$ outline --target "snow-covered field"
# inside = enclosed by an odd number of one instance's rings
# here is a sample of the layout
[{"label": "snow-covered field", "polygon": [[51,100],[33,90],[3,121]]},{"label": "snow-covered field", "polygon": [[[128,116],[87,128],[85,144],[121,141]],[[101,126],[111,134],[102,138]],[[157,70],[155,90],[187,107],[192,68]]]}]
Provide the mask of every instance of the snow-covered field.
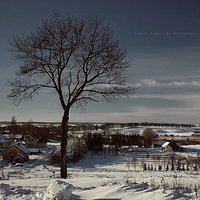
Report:
[{"label": "snow-covered field", "polygon": [[[154,132],[160,136],[168,135],[169,137],[170,135],[177,136],[190,136],[194,134],[194,129],[192,128],[158,128],[152,127],[152,129]],[[143,127],[140,127],[142,128],[115,128],[111,129],[111,133],[116,133],[117,131],[121,132],[125,134],[138,134],[142,135],[144,130],[147,128]]]},{"label": "snow-covered field", "polygon": [[[80,199],[91,200],[141,200],[147,199],[151,200],[178,199],[176,200],[195,199],[200,199],[200,173],[197,171],[167,171],[163,170],[159,171],[142,171],[138,164],[136,168],[132,165],[128,164],[130,157],[133,152],[127,152],[123,154],[115,156],[113,155],[93,155],[89,153],[78,164],[70,164],[68,170],[69,178],[65,180],[59,178],[59,167],[51,166],[47,164],[47,155],[54,147],[51,148],[44,151],[43,155],[36,156],[32,156],[30,162],[23,167],[16,167],[10,166],[3,169],[5,176],[10,173],[9,180],[0,180],[0,200],[50,200],[51,194],[48,196],[46,192],[48,187],[48,194],[54,192],[68,188],[68,191],[65,190],[62,199],[68,199],[72,190],[72,194],[69,200],[76,200]],[[51,198],[57,200],[61,198]],[[57,187],[54,183],[58,183]],[[64,184],[69,183],[70,185]]]}]

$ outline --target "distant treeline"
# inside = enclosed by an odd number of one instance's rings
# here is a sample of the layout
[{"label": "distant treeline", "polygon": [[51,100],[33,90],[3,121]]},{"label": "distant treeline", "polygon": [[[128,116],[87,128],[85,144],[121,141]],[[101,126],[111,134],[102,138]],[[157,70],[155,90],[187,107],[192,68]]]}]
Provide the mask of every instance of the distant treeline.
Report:
[{"label": "distant treeline", "polygon": [[195,127],[195,124],[185,124],[179,123],[181,124],[177,123],[165,123],[149,122],[135,122],[131,123],[108,123],[102,124],[102,126],[106,126],[113,127],[117,126],[122,127],[131,127],[135,128],[140,127],[161,127],[178,128],[191,128]]},{"label": "distant treeline", "polygon": [[[3,121],[4,125],[0,127],[0,133],[4,133],[2,132],[13,134],[13,135],[18,134],[26,135],[28,134],[32,134],[40,138],[55,139],[60,139],[61,133],[61,127],[59,123],[47,123],[43,122],[39,123],[33,122],[31,121],[24,123],[13,121],[6,124]],[[187,124],[165,123],[158,123],[143,122],[139,123],[103,123],[99,124],[89,123],[70,123],[69,128],[70,134],[78,133],[83,132],[81,133],[96,132],[107,133],[111,132],[109,130],[113,128],[132,128],[144,127],[146,128],[151,127],[155,127],[176,128],[193,128],[195,124]]]},{"label": "distant treeline", "polygon": [[[103,129],[107,128],[108,127],[110,128],[118,126],[119,127],[141,127],[164,127],[181,128],[190,128],[195,127],[195,124],[185,123],[168,123],[162,122],[164,123],[152,122],[139,122],[121,123],[101,123],[83,122],[71,122],[70,125],[70,127],[78,127],[76,128],[83,127],[97,127]],[[46,126],[44,127],[53,126],[59,126],[62,124],[59,122],[33,122],[32,120],[32,125],[37,126]],[[3,127],[8,126],[12,123],[8,121],[0,121],[0,128]],[[31,122],[17,122],[17,125],[25,125]]]}]

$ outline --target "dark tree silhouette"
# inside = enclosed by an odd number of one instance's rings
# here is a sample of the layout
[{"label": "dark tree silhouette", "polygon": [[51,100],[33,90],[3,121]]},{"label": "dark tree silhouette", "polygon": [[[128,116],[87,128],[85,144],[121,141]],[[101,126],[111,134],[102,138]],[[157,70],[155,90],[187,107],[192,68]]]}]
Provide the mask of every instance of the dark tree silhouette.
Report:
[{"label": "dark tree silhouette", "polygon": [[11,87],[11,91],[8,97],[13,103],[18,104],[22,101],[29,100],[43,88],[48,89],[53,89],[58,97],[61,106],[63,110],[62,124],[61,153],[61,178],[67,178],[67,168],[66,149],[67,143],[69,115],[71,107],[75,104],[82,107],[86,106],[89,101],[99,102],[100,100],[113,101],[120,95],[127,95],[135,91],[127,81],[127,70],[130,66],[126,53],[119,45],[119,42],[114,38],[112,30],[99,18],[87,17],[80,19],[75,19],[70,17],[66,18],[62,17],[58,14],[54,14],[51,20],[47,20],[37,27],[36,31],[32,32],[28,35],[20,35],[13,39],[12,44],[16,59],[21,62],[16,73],[16,79],[7,83]]}]

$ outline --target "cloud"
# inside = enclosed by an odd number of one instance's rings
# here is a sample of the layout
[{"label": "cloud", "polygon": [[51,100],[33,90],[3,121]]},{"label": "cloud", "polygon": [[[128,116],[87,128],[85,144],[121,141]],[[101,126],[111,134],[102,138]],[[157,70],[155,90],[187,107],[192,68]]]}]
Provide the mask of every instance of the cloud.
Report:
[{"label": "cloud", "polygon": [[136,83],[136,87],[200,87],[200,81],[164,81],[148,80],[143,80],[141,81]]},{"label": "cloud", "polygon": [[158,81],[154,80],[143,80],[141,81],[137,83],[136,82],[136,87],[160,87],[161,85]]}]

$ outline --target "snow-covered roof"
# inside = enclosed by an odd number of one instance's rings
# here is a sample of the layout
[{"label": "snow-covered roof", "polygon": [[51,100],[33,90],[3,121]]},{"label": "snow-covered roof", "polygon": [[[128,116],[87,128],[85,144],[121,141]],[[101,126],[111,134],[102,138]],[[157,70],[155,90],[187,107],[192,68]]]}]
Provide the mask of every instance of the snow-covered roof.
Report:
[{"label": "snow-covered roof", "polygon": [[161,146],[164,148],[169,145],[170,142],[166,142]]},{"label": "snow-covered roof", "polygon": [[16,144],[12,144],[21,150],[25,153],[30,153],[29,149],[24,145],[21,143],[14,143]]},{"label": "snow-covered roof", "polygon": [[39,153],[40,151],[40,149],[36,148],[38,149],[34,149],[32,148],[28,150],[32,153]]},{"label": "snow-covered roof", "polygon": [[19,149],[25,153],[30,153],[30,152],[26,146],[21,143],[17,143],[10,145],[7,149],[3,150],[5,151],[13,146],[14,146]]},{"label": "snow-covered roof", "polygon": [[15,134],[14,137],[16,139],[21,139],[23,135],[21,134]]}]

